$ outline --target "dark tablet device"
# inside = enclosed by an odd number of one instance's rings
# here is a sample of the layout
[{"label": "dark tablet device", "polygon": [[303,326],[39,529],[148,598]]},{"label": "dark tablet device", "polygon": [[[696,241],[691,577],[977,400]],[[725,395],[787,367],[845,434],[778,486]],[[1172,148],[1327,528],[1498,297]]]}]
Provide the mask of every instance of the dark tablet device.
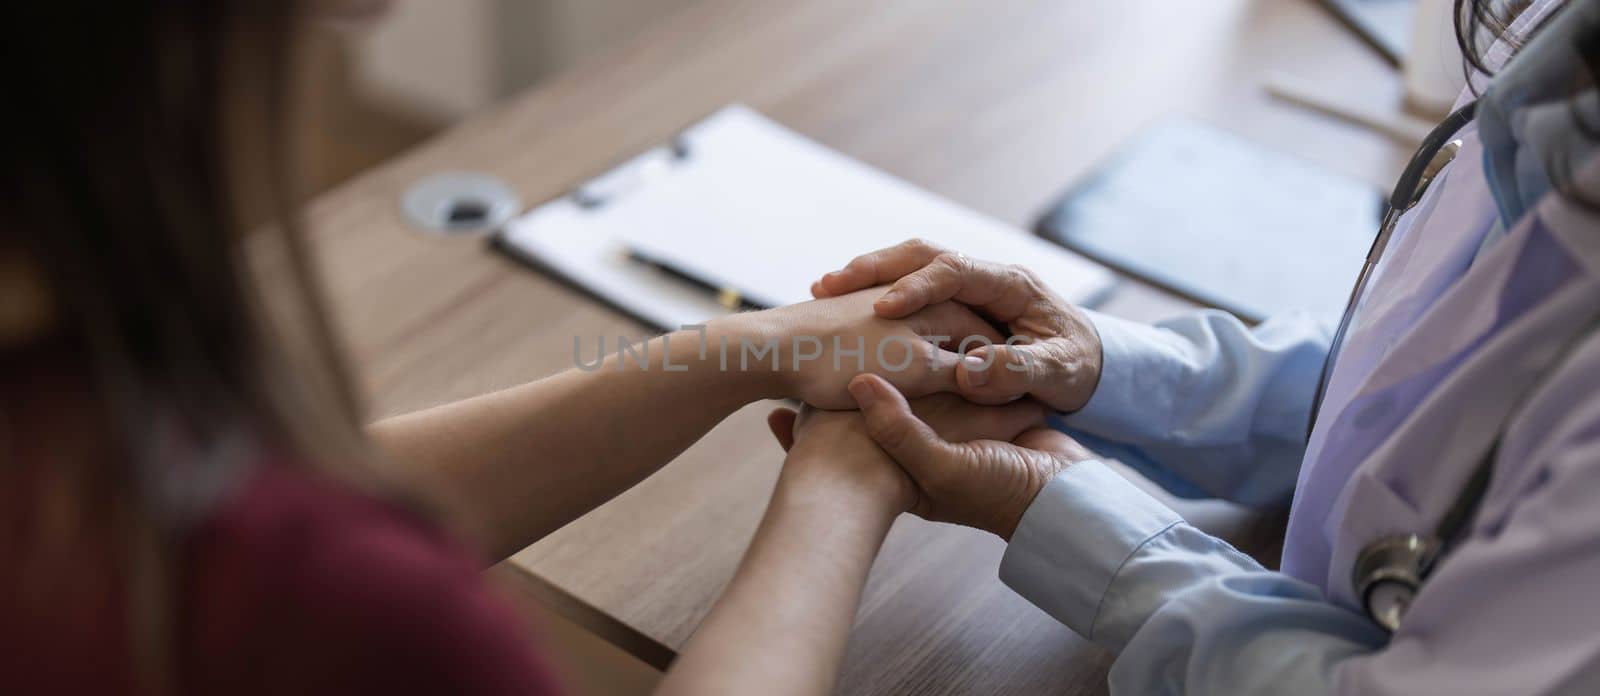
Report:
[{"label": "dark tablet device", "polygon": [[1187,121],[1172,121],[1143,132],[1047,210],[1035,227],[1038,234],[1116,269],[1199,302],[1229,311],[1251,322],[1274,315],[1301,310],[1336,323],[1378,227],[1382,201],[1378,189],[1209,126]]}]

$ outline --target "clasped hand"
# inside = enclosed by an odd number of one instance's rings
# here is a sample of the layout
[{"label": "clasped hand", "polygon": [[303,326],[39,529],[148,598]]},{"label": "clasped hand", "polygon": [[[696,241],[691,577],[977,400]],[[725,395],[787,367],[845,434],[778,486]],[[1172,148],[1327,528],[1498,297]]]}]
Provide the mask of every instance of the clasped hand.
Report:
[{"label": "clasped hand", "polygon": [[[1028,270],[973,260],[918,240],[857,257],[843,269],[823,276],[811,289],[820,300],[893,283],[872,305],[879,320],[928,319],[930,311],[990,338],[968,354],[948,357],[953,369],[906,376],[868,372],[853,376],[847,384],[850,405],[826,387],[812,390],[830,398],[797,412],[782,408],[769,415],[769,426],[787,452],[786,479],[848,478],[881,493],[889,504],[928,519],[983,529],[1009,539],[1038,491],[1066,466],[1095,456],[1073,439],[1045,425],[1047,410],[1072,411],[1087,403],[1099,379],[1100,347],[1095,331],[1081,311],[1057,298]],[[977,312],[988,324],[976,324],[948,308],[952,302]],[[991,325],[1003,326],[1012,339],[1001,345]],[[855,406],[860,412],[819,410]]]}]

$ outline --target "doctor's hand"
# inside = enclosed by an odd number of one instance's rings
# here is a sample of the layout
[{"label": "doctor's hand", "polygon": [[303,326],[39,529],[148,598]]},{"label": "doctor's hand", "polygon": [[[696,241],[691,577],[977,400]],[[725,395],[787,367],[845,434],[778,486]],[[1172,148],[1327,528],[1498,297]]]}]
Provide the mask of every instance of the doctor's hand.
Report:
[{"label": "doctor's hand", "polygon": [[915,239],[855,258],[842,269],[826,274],[810,288],[815,298],[833,297],[888,283],[894,284],[872,305],[876,315],[888,319],[910,316],[928,306],[952,300],[971,307],[987,318],[1005,326],[1012,337],[1008,344],[970,349],[957,370],[959,392],[978,403],[1002,403],[1028,394],[1061,411],[1075,411],[1087,404],[1099,380],[1102,355],[1098,334],[1085,314],[1050,291],[1033,272],[1023,267],[975,260],[920,239]]},{"label": "doctor's hand", "polygon": [[[838,438],[836,442],[852,451],[865,447],[895,461],[913,487],[911,511],[925,519],[955,523],[986,530],[1008,539],[1040,488],[1067,464],[1095,457],[1070,438],[1046,427],[1044,406],[1029,398],[1000,406],[981,406],[946,393],[909,401],[877,376],[861,375],[851,382],[851,394],[860,394],[861,412],[822,412],[805,409],[798,417],[803,426],[808,419],[846,419],[855,425],[858,438]],[[809,435],[796,425],[796,413],[781,408],[769,415],[769,425],[780,444],[792,453]],[[884,397],[877,397],[876,388],[885,390]]]},{"label": "doctor's hand", "polygon": [[867,434],[905,470],[919,493],[912,511],[925,519],[954,523],[985,530],[1009,541],[1034,498],[1055,475],[1076,462],[1095,459],[1095,455],[1071,438],[1040,423],[1009,437],[991,437],[966,440],[948,437],[919,416],[900,393],[882,379],[863,374],[852,381],[849,390],[859,403]]},{"label": "doctor's hand", "polygon": [[[868,422],[859,411],[828,411],[805,406],[798,412],[785,408],[775,409],[768,417],[769,427],[788,454],[779,485],[783,487],[830,491],[843,485],[866,493],[873,500],[890,504],[896,513],[910,510],[926,518],[931,513],[919,484],[880,447],[868,431]],[[1008,441],[1023,433],[1041,427],[1045,421],[1045,409],[1035,401],[1027,400],[1000,406],[983,406],[970,403],[955,394],[936,394],[916,400],[910,407],[921,420],[937,430],[939,437],[958,442],[992,439]]]}]

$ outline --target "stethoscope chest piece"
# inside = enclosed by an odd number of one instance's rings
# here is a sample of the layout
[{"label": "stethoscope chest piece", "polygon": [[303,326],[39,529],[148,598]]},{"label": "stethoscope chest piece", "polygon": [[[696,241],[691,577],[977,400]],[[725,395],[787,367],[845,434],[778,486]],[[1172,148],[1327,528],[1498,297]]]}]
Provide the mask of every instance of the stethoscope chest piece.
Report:
[{"label": "stethoscope chest piece", "polygon": [[1416,534],[1404,534],[1384,537],[1364,546],[1352,567],[1352,583],[1355,595],[1362,602],[1366,612],[1372,620],[1392,633],[1397,630],[1406,611],[1420,589],[1442,546],[1437,539]]}]

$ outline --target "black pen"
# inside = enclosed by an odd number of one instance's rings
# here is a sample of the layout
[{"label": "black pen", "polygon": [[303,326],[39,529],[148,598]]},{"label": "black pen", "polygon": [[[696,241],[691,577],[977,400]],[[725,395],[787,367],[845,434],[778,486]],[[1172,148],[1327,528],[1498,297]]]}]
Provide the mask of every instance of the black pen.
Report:
[{"label": "black pen", "polygon": [[650,266],[661,272],[713,294],[720,305],[727,309],[735,311],[755,311],[769,308],[747,298],[738,290],[708,282],[689,272],[677,268],[672,265],[649,257],[630,249],[628,255],[631,260]]}]

